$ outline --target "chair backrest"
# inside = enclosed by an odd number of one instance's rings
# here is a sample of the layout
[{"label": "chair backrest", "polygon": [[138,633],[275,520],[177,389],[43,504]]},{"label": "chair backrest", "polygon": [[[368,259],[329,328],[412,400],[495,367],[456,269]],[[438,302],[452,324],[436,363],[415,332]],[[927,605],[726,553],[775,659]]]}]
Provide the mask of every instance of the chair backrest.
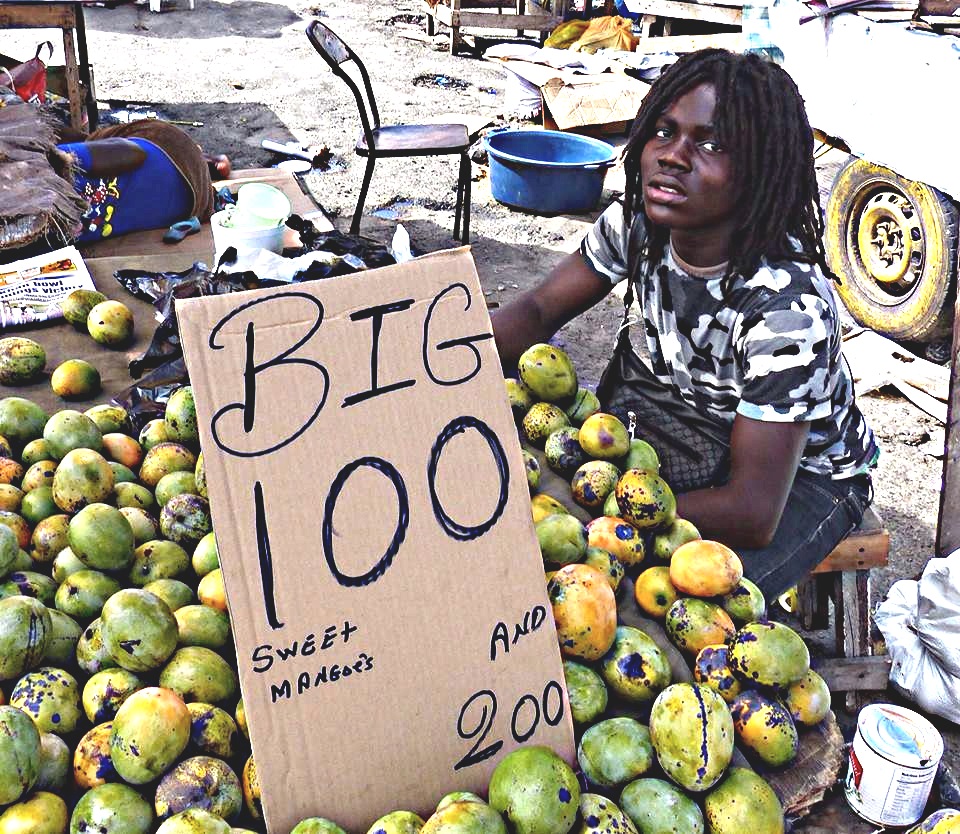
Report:
[{"label": "chair backrest", "polygon": [[[311,20],[306,29],[307,36],[313,46],[337,76],[345,82],[354,94],[359,111],[367,146],[372,149],[374,145],[372,131],[380,127],[380,119],[368,73],[359,58],[347,44],[327,26],[318,20]],[[344,69],[343,65],[351,61],[356,67],[362,83],[362,91],[353,76]]]}]

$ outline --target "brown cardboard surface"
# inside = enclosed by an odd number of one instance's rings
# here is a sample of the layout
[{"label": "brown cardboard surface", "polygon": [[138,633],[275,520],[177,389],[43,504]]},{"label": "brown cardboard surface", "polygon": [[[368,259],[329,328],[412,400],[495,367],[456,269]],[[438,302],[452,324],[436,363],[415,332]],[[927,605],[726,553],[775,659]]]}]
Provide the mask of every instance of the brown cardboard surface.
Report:
[{"label": "brown cardboard surface", "polygon": [[549,115],[560,130],[628,121],[634,118],[650,85],[619,72],[608,72],[588,75],[521,60],[512,59],[503,62],[513,72],[540,88],[545,115]]},{"label": "brown cardboard surface", "polygon": [[[192,264],[192,258],[180,256],[179,261],[171,250],[171,254],[144,258],[112,258],[84,259],[97,289],[109,298],[123,302],[134,315],[134,340],[122,349],[112,349],[99,345],[84,331],[76,330],[64,320],[4,331],[3,335],[28,335],[43,345],[47,355],[46,371],[41,379],[29,385],[12,387],[0,386],[0,396],[22,396],[33,400],[50,413],[62,409],[85,410],[95,404],[109,401],[113,395],[133,384],[128,369],[129,362],[143,353],[149,345],[155,329],[154,308],[149,304],[136,298],[120,285],[113,276],[115,270],[129,268],[141,268],[153,270],[186,269]],[[61,362],[76,358],[84,359],[94,365],[101,375],[102,394],[88,401],[66,401],[55,395],[50,386],[50,374]]]},{"label": "brown cardboard surface", "polygon": [[484,790],[497,760],[521,744],[548,744],[572,763],[575,751],[561,663],[530,512],[524,467],[476,270],[467,249],[460,249],[353,276],[178,303],[178,320],[196,400],[212,511],[237,649],[241,684],[269,833],[284,834],[303,816],[327,816],[351,831],[363,831],[381,814],[401,808],[428,815],[442,795],[454,789]]},{"label": "brown cardboard surface", "polygon": [[[131,233],[117,238],[104,240],[80,247],[86,262],[93,258],[114,257],[135,257],[148,254],[161,254],[166,250],[181,256],[189,253],[192,262],[198,260],[211,264],[214,253],[214,244],[210,225],[208,221],[201,226],[200,231],[175,244],[165,244],[162,239],[166,229],[157,229]],[[244,184],[251,182],[267,183],[281,189],[290,200],[293,212],[302,215],[317,212],[318,208],[313,199],[304,193],[294,175],[277,169],[242,169],[233,171],[229,179],[216,182],[215,187],[229,186],[234,193]],[[287,228],[284,239],[284,246],[300,246],[299,233]],[[333,229],[332,225],[322,213],[318,216],[311,216],[312,222],[321,230]]]}]

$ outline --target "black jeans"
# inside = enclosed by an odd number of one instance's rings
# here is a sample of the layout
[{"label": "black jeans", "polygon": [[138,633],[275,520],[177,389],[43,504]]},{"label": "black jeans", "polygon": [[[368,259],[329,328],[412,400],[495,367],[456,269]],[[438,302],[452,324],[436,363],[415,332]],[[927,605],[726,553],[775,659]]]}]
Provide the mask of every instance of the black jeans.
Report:
[{"label": "black jeans", "polygon": [[835,480],[799,469],[773,541],[765,548],[736,550],[744,565],[744,575],[758,585],[769,602],[798,583],[835,548],[838,543],[858,525],[873,496],[870,476],[866,474],[843,480]]}]

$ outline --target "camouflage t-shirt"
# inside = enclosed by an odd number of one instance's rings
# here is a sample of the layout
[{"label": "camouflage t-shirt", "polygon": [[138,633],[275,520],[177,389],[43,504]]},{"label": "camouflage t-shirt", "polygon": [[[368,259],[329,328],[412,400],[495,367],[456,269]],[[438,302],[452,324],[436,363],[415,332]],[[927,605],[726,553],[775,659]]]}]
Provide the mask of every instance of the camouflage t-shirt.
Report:
[{"label": "camouflage t-shirt", "polygon": [[[656,377],[675,388],[689,405],[729,428],[737,413],[756,420],[775,422],[810,421],[810,431],[800,466],[814,473],[842,479],[866,472],[878,454],[875,438],[856,405],[851,374],[841,352],[840,322],[829,282],[817,265],[791,261],[769,263],[764,259],[756,273],[748,277],[736,276],[724,293],[723,268],[710,271],[683,269],[669,247],[649,278],[642,267],[635,279],[636,298],[643,315],[643,332]],[[604,212],[581,244],[581,253],[594,270],[615,284],[627,278],[627,233],[621,204],[615,202]]]}]

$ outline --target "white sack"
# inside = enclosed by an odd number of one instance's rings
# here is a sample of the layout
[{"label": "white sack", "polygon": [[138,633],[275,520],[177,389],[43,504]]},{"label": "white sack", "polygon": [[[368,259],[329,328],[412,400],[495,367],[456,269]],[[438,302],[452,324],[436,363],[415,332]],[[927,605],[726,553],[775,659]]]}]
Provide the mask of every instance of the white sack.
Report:
[{"label": "white sack", "polygon": [[946,557],[930,559],[919,581],[902,579],[892,586],[885,601],[880,605],[873,616],[885,639],[888,653],[892,661],[890,679],[893,685],[925,711],[942,716],[956,723],[960,723],[960,550]]}]

